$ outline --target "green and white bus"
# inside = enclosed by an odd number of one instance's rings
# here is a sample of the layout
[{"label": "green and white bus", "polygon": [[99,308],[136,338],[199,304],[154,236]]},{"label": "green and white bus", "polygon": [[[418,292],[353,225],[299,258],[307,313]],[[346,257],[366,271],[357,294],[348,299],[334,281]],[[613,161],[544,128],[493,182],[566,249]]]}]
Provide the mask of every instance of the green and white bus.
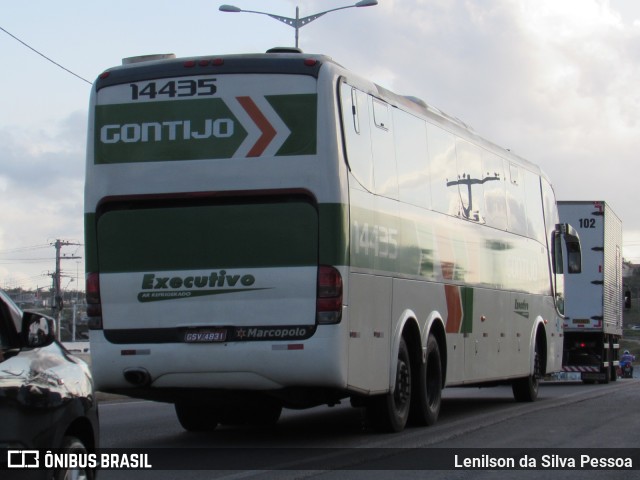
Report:
[{"label": "green and white bus", "polygon": [[437,420],[443,387],[511,383],[517,401],[535,400],[540,376],[562,369],[563,272],[580,260],[579,240],[569,225],[559,225],[552,185],[536,166],[479,137],[466,125],[417,99],[401,97],[341,67],[327,56],[281,51],[263,53],[178,59],[168,55],[131,58],[102,74],[93,85],[90,110],[85,205],[87,283],[93,372],[99,390],[174,403],[179,421],[186,430],[209,430],[221,423],[276,422],[283,408],[303,408],[350,399],[353,405],[364,407],[376,428],[399,432],[409,421],[428,426]]}]

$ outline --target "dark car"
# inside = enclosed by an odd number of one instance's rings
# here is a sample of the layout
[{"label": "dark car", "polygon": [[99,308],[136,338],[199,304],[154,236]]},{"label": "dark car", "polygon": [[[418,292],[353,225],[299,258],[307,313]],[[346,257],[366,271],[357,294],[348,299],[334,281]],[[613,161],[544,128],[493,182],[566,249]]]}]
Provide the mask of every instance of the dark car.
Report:
[{"label": "dark car", "polygon": [[90,469],[26,470],[4,469],[15,465],[9,451],[42,449],[43,454],[46,450],[63,449],[77,453],[94,453],[98,447],[99,432],[97,403],[93,387],[93,382],[89,368],[85,362],[71,355],[55,338],[53,319],[41,314],[21,311],[4,291],[0,290],[0,457],[0,478],[6,478],[8,473],[20,478],[44,478],[48,479],[93,478],[96,473]]}]

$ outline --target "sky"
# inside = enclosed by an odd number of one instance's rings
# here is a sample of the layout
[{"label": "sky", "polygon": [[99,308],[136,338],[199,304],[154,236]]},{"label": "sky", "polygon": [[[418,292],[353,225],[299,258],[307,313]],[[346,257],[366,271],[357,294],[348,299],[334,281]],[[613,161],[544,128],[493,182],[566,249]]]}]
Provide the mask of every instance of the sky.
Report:
[{"label": "sky", "polygon": [[[415,96],[471,125],[477,133],[539,165],[552,180],[558,200],[606,200],[624,224],[624,258],[640,264],[640,215],[636,203],[640,198],[640,6],[639,0],[380,0],[376,7],[346,9],[326,15],[300,29],[300,46],[305,52],[327,54],[344,66],[397,93]],[[0,79],[0,288],[49,288],[55,264],[53,244],[57,238],[74,245],[83,243],[83,198],[88,104],[92,81],[105,69],[120,64],[123,57],[157,53],[174,53],[179,57],[255,52],[294,44],[294,29],[263,15],[219,12],[220,0],[111,0],[107,2],[32,0],[3,3],[0,27],[82,78],[77,77],[54,65],[0,30],[0,59],[4,65]],[[350,4],[356,0],[224,0],[242,8],[293,17],[298,4],[301,17]],[[81,244],[63,247],[63,287],[72,290],[84,287],[84,261],[69,257],[85,256]]]}]

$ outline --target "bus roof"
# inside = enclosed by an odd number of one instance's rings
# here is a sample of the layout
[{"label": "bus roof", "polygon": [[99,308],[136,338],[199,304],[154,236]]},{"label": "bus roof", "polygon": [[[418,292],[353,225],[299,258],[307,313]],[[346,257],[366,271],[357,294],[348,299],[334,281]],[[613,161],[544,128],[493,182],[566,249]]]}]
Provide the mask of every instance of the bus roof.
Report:
[{"label": "bus roof", "polygon": [[452,131],[472,140],[484,148],[497,153],[548,179],[538,166],[477,134],[469,125],[416,97],[399,95],[364,78],[348,70],[328,56],[320,54],[307,54],[295,49],[276,48],[263,53],[216,55],[176,58],[173,54],[151,55],[128,58],[123,65],[111,68],[102,73],[95,82],[96,92],[103,88],[120,84],[154,79],[212,74],[282,74],[307,75],[318,79],[322,65],[331,65],[348,76],[349,81],[357,77],[357,86],[367,86],[367,92],[384,100],[395,107],[400,107],[431,120]]},{"label": "bus roof", "polygon": [[99,76],[95,83],[96,91],[109,86],[125,83],[151,79],[191,76],[210,74],[286,74],[309,75],[317,78],[322,64],[326,62],[336,63],[328,56],[283,52],[272,52],[274,53],[254,54],[219,55],[152,60],[132,63],[112,68],[107,70]]}]

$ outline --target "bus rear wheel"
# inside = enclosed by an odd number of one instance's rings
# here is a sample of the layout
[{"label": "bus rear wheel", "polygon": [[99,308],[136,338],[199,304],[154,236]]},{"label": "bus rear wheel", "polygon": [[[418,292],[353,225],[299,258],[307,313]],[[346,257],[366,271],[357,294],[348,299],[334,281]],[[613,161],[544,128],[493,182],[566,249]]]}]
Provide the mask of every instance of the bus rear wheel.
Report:
[{"label": "bus rear wheel", "polygon": [[411,364],[409,352],[404,338],[402,338],[399,347],[397,365],[395,386],[394,391],[382,396],[374,397],[371,399],[367,408],[367,416],[369,421],[377,430],[385,432],[399,432],[403,430],[406,425],[409,416],[412,392],[412,383]]},{"label": "bus rear wheel", "polygon": [[415,377],[415,382],[414,397],[411,407],[411,422],[422,426],[429,426],[435,424],[438,418],[441,404],[442,386],[442,364],[439,346],[437,341],[433,334],[430,334],[427,341],[426,362],[420,362],[420,367]]}]

